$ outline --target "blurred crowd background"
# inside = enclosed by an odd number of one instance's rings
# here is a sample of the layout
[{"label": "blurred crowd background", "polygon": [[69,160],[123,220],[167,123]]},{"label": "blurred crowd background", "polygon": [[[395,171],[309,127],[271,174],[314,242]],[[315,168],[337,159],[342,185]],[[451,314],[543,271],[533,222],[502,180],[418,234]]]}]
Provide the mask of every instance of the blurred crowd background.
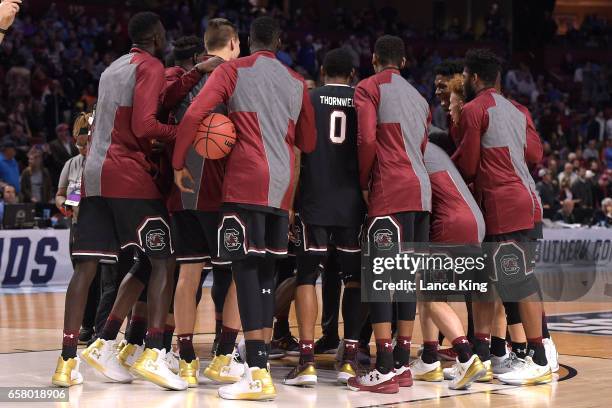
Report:
[{"label": "blurred crowd background", "polygon": [[242,44],[246,49],[249,22],[261,13],[269,13],[280,19],[285,30],[283,47],[278,54],[279,59],[316,82],[322,57],[329,48],[345,46],[353,56],[359,79],[372,74],[371,55],[375,38],[384,33],[400,35],[406,41],[408,64],[402,73],[430,101],[435,125],[447,129],[447,118],[434,96],[434,68],[444,59],[460,58],[469,47],[488,46],[504,58],[503,92],[529,107],[544,144],[545,156],[533,172],[543,203],[546,218],[567,223],[612,226],[612,90],[611,79],[612,19],[605,16],[588,14],[579,17],[554,12],[555,0],[542,0],[548,5],[541,9],[535,27],[527,17],[520,24],[516,16],[529,15],[530,2],[518,1],[518,5],[485,1],[480,20],[471,22],[447,13],[443,23],[432,22],[428,27],[416,27],[404,19],[405,10],[396,8],[393,1],[368,2],[364,7],[342,7],[342,1],[328,1],[323,8],[320,1],[249,1],[245,0],[139,1],[85,1],[33,1],[25,5],[0,48],[0,188],[6,202],[52,202],[63,163],[77,153],[71,130],[75,114],[91,110],[96,102],[97,85],[102,72],[116,58],[128,50],[127,22],[133,12],[144,8],[156,10],[163,18],[169,37],[168,56],[172,51],[172,41],[184,35],[202,35],[210,18],[222,16],[234,21],[240,29]]}]

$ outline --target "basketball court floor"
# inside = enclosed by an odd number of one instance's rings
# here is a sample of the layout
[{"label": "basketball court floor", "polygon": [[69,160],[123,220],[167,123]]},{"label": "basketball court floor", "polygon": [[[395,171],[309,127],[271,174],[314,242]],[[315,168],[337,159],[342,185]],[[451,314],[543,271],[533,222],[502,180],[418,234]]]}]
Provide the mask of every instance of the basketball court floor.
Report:
[{"label": "basketball court floor", "polygon": [[[226,401],[217,397],[216,386],[202,382],[199,388],[181,392],[166,391],[140,380],[128,385],[107,383],[83,363],[82,370],[85,381],[83,385],[70,388],[70,403],[0,403],[0,406],[103,407],[131,408],[148,407],[272,407],[311,408],[328,407],[341,408],[381,406],[400,407],[611,407],[612,401],[612,303],[548,303],[546,307],[554,340],[559,351],[561,367],[552,384],[529,387],[512,387],[495,382],[488,384],[474,384],[469,391],[450,391],[445,383],[415,382],[414,387],[401,389],[400,393],[391,395],[352,392],[334,383],[333,356],[318,357],[319,385],[314,388],[299,388],[281,385],[282,378],[296,362],[295,358],[286,358],[272,362],[272,372],[277,384],[278,398],[273,402],[244,402]],[[64,292],[14,294],[0,291],[0,386],[36,387],[49,386],[59,351],[63,316]],[[199,309],[195,340],[197,351],[205,366],[209,359],[214,329],[214,316],[211,303],[203,301]],[[419,330],[415,329],[412,355],[416,356],[421,339]],[[292,314],[292,331],[296,335],[295,318]],[[210,296],[207,288],[204,296]]]}]

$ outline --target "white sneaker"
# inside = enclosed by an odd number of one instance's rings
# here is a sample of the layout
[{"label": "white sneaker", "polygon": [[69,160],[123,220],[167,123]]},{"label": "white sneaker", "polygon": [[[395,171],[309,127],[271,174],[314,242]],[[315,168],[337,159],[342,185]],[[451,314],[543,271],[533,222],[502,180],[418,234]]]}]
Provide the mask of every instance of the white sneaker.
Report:
[{"label": "white sneaker", "polygon": [[377,369],[373,369],[364,375],[352,377],[348,380],[347,385],[348,389],[355,391],[366,391],[378,393],[399,393],[399,385],[394,369],[385,374],[380,373]]},{"label": "white sneaker", "polygon": [[520,369],[503,374],[498,376],[498,378],[501,382],[512,385],[532,385],[548,383],[552,382],[552,373],[549,365],[541,366],[535,363],[530,356],[526,356],[524,365]]},{"label": "white sneaker", "polygon": [[244,374],[239,381],[233,384],[221,387],[218,390],[219,397],[230,400],[270,400],[276,398],[276,390],[271,377],[269,370],[256,367],[249,367],[244,363],[243,370]]},{"label": "white sneaker", "polygon": [[556,347],[555,343],[553,342],[552,338],[543,338],[542,342],[544,346],[547,360],[552,372],[557,372],[559,369],[558,357],[559,357]]},{"label": "white sneaker", "polygon": [[453,367],[452,378],[449,383],[449,388],[454,390],[463,389],[468,389],[472,383],[478,380],[487,374],[487,369],[475,353],[467,362],[461,363],[458,359]]},{"label": "white sneaker", "polygon": [[129,369],[138,359],[144,350],[144,345],[136,345],[128,343],[124,347],[119,353],[119,359],[123,366]]},{"label": "white sneaker", "polygon": [[233,383],[238,382],[244,373],[244,364],[238,361],[239,357],[239,352],[235,350],[233,354],[215,356],[203,372],[203,376],[213,381],[223,383]]},{"label": "white sneaker", "polygon": [[502,357],[498,357],[494,355],[491,355],[491,361],[493,373],[493,377],[496,378],[500,375],[503,374],[520,369],[524,363],[524,360],[518,358],[514,352],[510,352]]},{"label": "white sneaker", "polygon": [[179,362],[180,358],[178,354],[175,351],[171,350],[171,351],[166,353],[165,360],[168,366],[168,367],[173,373],[178,374],[179,370]]},{"label": "white sneaker", "polygon": [[442,381],[444,377],[440,362],[438,361],[430,364],[426,363],[420,358],[413,361],[410,365],[410,369],[414,380],[424,381],[431,382],[437,382]]},{"label": "white sneaker", "polygon": [[175,390],[185,390],[188,386],[187,382],[177,375],[172,372],[168,366],[166,360],[166,352],[164,348],[162,350],[146,348],[139,358],[132,366],[130,370],[131,373],[141,378],[151,382],[163,388]]},{"label": "white sneaker", "polygon": [[246,362],[246,349],[245,340],[243,337],[238,344],[236,348],[236,350],[238,354],[239,359],[244,363]]},{"label": "white sneaker", "polygon": [[[486,371],[484,375],[477,380],[480,382],[487,382],[493,380],[493,373],[491,360],[483,361],[479,360],[484,367]],[[453,380],[456,373],[455,368],[455,364],[451,367],[443,369],[444,380]]]},{"label": "white sneaker", "polygon": [[133,378],[129,372],[120,362],[118,358],[118,351],[117,346],[118,344],[116,340],[104,340],[99,338],[84,350],[81,354],[83,360],[98,372],[114,382],[127,383],[131,382]]}]

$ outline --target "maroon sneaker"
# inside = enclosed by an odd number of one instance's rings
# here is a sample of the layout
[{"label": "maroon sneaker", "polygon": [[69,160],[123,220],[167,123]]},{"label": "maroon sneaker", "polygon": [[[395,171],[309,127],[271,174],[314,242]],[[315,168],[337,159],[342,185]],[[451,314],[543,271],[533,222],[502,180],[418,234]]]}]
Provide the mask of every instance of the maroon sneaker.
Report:
[{"label": "maroon sneaker", "polygon": [[395,370],[395,377],[397,380],[400,387],[411,387],[413,384],[413,380],[412,376],[411,371],[408,365],[405,365]]},{"label": "maroon sneaker", "polygon": [[369,372],[361,376],[357,376],[349,378],[347,384],[348,388],[353,391],[367,391],[377,393],[391,394],[399,392],[399,384],[396,378],[394,371],[390,371],[389,373],[385,374],[380,373],[377,369],[374,369]]}]

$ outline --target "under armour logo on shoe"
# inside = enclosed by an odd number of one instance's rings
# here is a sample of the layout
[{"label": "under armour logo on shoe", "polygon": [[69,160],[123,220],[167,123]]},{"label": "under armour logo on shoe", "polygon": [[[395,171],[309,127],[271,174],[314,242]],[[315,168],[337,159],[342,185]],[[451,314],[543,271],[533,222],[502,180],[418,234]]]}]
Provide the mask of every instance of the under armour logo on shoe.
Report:
[{"label": "under armour logo on shoe", "polygon": [[64,338],[68,338],[73,339],[75,337],[74,334],[64,334],[63,336]]},{"label": "under armour logo on shoe", "polygon": [[307,349],[305,348],[312,349],[313,347],[313,345],[311,344],[302,344],[302,349]]},{"label": "under armour logo on shoe", "polygon": [[271,289],[262,289],[262,294],[267,294],[265,293],[270,294],[271,294]]},{"label": "under armour logo on shoe", "polygon": [[374,374],[376,375],[370,374],[370,381],[373,382],[374,380],[374,376],[378,382],[379,379],[380,381],[379,375],[378,373]]}]

